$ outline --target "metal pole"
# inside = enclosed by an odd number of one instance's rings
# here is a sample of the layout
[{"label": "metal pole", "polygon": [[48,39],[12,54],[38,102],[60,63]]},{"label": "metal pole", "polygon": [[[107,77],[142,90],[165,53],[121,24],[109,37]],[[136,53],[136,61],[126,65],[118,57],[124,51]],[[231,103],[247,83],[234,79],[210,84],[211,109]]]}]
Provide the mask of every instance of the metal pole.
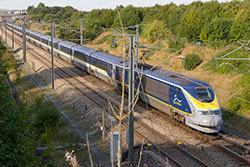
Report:
[{"label": "metal pole", "polygon": [[54,47],[53,42],[54,34],[53,36],[54,32],[54,21],[51,26],[51,78],[52,90],[54,90],[54,58],[53,49]]},{"label": "metal pole", "polygon": [[105,110],[103,110],[102,113],[102,139],[104,142],[105,138]]},{"label": "metal pole", "polygon": [[5,22],[5,41],[7,44],[7,27]]},{"label": "metal pole", "polygon": [[22,27],[23,33],[23,59],[25,63],[26,61],[26,29],[25,20],[25,16],[24,18]]},{"label": "metal pole", "polygon": [[83,43],[83,42],[82,39],[83,41],[82,32],[82,18],[80,21],[80,45],[84,44]]},{"label": "metal pole", "polygon": [[39,31],[38,22],[38,17],[37,20],[37,31],[36,29],[37,33]]},{"label": "metal pole", "polygon": [[139,25],[136,25],[136,37],[137,35],[136,40],[136,62],[138,65],[139,57]]},{"label": "metal pole", "polygon": [[14,49],[14,28],[13,30],[14,20],[12,23],[12,49]]},{"label": "metal pole", "polygon": [[54,39],[56,35],[55,32],[56,34],[55,30],[56,32],[55,26],[55,22],[54,19],[52,25],[53,23],[53,37]]},{"label": "metal pole", "polygon": [[3,40],[3,23],[1,23],[1,37]]},{"label": "metal pole", "polygon": [[[129,98],[129,104],[128,111],[131,111],[132,107],[132,105],[134,97],[134,38],[132,35],[130,38],[130,49],[129,66]],[[133,110],[129,115],[129,156],[128,154],[129,158],[130,165],[133,165],[133,156],[134,138],[134,127]]]}]

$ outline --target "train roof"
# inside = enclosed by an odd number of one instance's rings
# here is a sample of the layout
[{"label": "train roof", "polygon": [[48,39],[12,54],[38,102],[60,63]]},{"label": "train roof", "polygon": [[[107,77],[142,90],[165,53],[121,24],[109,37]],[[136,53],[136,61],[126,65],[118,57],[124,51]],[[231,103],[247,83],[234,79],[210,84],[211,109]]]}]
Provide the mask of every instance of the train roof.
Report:
[{"label": "train roof", "polygon": [[197,87],[211,87],[210,85],[203,81],[186,76],[185,76],[181,74],[176,73],[166,70],[159,69],[152,71],[148,72],[148,74],[152,74],[151,75],[159,78],[166,81],[174,83],[186,89]]},{"label": "train roof", "polygon": [[72,48],[76,51],[82,52],[88,55],[90,55],[95,52],[97,52],[97,50],[87,47],[78,45]]},{"label": "train roof", "polygon": [[29,33],[32,34],[39,36],[39,37],[42,36],[44,37],[45,35],[38,32],[36,32],[29,30]]},{"label": "train roof", "polygon": [[59,45],[65,46],[71,48],[75,46],[78,46],[76,45],[78,44],[67,41],[62,41],[58,43],[60,44]]},{"label": "train roof", "polygon": [[[92,54],[92,55],[97,57],[111,62],[117,64],[122,65],[123,63],[123,59],[124,58],[113,55],[103,52],[96,52]],[[126,58],[125,62],[127,68],[128,65],[128,60]]]}]

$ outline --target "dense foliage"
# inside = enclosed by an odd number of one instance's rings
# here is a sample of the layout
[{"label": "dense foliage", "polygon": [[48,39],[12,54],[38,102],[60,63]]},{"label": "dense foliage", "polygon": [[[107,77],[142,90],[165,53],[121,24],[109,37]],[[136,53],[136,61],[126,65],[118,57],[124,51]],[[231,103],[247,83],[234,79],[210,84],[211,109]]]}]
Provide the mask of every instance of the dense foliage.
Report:
[{"label": "dense foliage", "polygon": [[0,100],[0,135],[1,133],[0,142],[0,164],[4,166],[33,166],[36,164],[36,160],[34,152],[33,139],[31,132],[30,134],[31,128],[27,123],[29,118],[27,112],[23,106],[16,105],[14,99],[5,83],[6,78],[4,75],[8,70],[15,67],[14,63],[5,59],[5,57],[8,53],[2,43],[0,43],[0,95],[1,93]]},{"label": "dense foliage", "polygon": [[17,73],[16,77],[20,79],[19,68],[18,62],[14,58],[13,54],[7,51],[2,42],[0,40],[0,109],[0,162],[1,166],[28,166],[26,167],[35,166],[40,166],[42,157],[38,157],[35,153],[35,149],[38,145],[38,143],[44,143],[48,142],[52,135],[53,130],[57,129],[59,122],[59,114],[56,110],[54,106],[50,103],[44,100],[44,97],[40,96],[35,98],[31,100],[29,104],[16,104],[12,94],[11,93],[9,88],[6,83],[6,73],[10,70]]},{"label": "dense foliage", "polygon": [[154,40],[156,38],[166,38],[166,32],[170,31],[178,37],[184,37],[190,40],[220,41],[225,42],[233,42],[238,40],[249,39],[250,33],[250,23],[249,19],[250,14],[249,10],[250,6],[250,1],[246,0],[241,1],[239,0],[235,0],[230,2],[220,3],[216,1],[204,2],[199,1],[186,5],[175,5],[174,3],[168,4],[162,6],[158,5],[151,7],[143,7],[138,8],[131,5],[126,7],[120,6],[113,10],[111,9],[96,9],[89,12],[79,11],[70,6],[62,7],[48,7],[41,3],[36,7],[32,6],[28,7],[28,13],[35,22],[38,17],[41,21],[50,22],[55,19],[56,23],[60,25],[58,32],[59,36],[68,39],[79,38],[79,33],[73,32],[72,28],[79,30],[79,19],[83,20],[84,29],[83,34],[85,38],[93,39],[103,31],[106,29],[113,29],[120,28],[120,23],[117,11],[119,10],[124,27],[131,26],[138,24],[145,24],[149,27],[144,29],[144,33],[150,40]]}]

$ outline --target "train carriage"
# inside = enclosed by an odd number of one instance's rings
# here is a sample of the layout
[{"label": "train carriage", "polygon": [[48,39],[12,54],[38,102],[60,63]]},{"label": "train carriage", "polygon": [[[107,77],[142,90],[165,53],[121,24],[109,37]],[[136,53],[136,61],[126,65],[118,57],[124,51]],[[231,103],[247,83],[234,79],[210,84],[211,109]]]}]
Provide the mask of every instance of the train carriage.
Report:
[{"label": "train carriage", "polygon": [[62,41],[58,43],[58,47],[60,48],[58,48],[59,56],[63,59],[69,62],[72,62],[73,58],[73,47],[77,45],[77,44],[70,42],[66,41]]},{"label": "train carriage", "polygon": [[91,48],[80,46],[76,46],[74,47],[73,48],[74,52],[73,61],[74,65],[86,71],[90,72],[89,70],[91,65],[90,62],[90,57],[91,53],[95,52],[97,51]]}]

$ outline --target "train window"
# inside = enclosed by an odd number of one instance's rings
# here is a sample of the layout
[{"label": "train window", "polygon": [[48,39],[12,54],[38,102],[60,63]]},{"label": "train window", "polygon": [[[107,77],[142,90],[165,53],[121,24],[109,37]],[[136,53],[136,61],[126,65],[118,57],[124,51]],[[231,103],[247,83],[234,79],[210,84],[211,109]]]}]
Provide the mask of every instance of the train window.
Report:
[{"label": "train window", "polygon": [[[94,65],[99,68],[104,69],[102,70],[108,71],[108,66],[105,64],[103,64],[105,63],[98,60],[93,60],[93,65]],[[111,72],[111,69],[110,70]]]},{"label": "train window", "polygon": [[109,72],[111,72],[111,67],[107,66],[107,67],[106,71]]},{"label": "train window", "polygon": [[196,88],[196,92],[198,97],[200,101],[205,102],[211,102],[212,100],[211,95],[208,89],[209,88]]},{"label": "train window", "polygon": [[75,51],[74,54],[75,57],[86,62],[86,56],[84,54],[77,51]]},{"label": "train window", "polygon": [[49,42],[45,39],[42,39],[42,42],[46,44]]},{"label": "train window", "polygon": [[167,102],[169,102],[169,85],[166,84],[156,80],[143,76],[143,86],[144,91],[158,98]]},{"label": "train window", "polygon": [[63,46],[61,46],[61,51],[65,52],[66,53],[71,55],[71,49],[69,49]]}]

